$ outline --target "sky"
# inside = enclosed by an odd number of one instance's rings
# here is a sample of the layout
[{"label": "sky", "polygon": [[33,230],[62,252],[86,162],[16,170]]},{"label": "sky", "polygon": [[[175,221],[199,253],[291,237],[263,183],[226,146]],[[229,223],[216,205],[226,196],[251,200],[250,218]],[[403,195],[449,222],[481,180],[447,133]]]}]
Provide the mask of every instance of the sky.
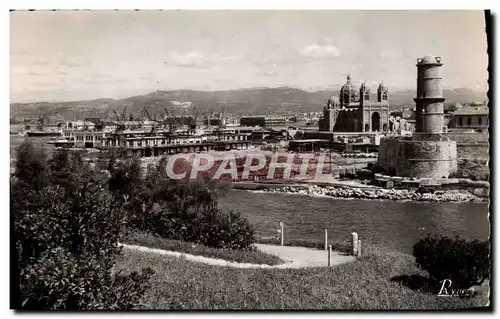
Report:
[{"label": "sky", "polygon": [[441,56],[443,64],[443,81],[445,88],[468,88],[486,92],[488,88],[488,60],[484,18],[483,11],[135,11],[15,11],[10,13],[10,84],[11,102],[66,101],[102,98],[122,98],[162,90],[190,89],[201,90],[223,90],[256,87],[294,87],[310,91],[325,89],[338,91],[349,73],[354,83],[359,84],[364,80],[373,92],[381,81],[391,90],[416,89],[416,59],[427,55]]}]

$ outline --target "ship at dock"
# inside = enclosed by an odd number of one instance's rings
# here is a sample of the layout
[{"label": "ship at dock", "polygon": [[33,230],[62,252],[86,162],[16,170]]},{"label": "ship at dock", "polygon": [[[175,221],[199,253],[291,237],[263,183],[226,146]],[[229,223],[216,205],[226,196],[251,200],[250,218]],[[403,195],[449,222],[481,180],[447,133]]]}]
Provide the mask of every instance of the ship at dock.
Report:
[{"label": "ship at dock", "polygon": [[24,127],[23,129],[18,128],[13,131],[11,125],[11,134],[18,134],[22,136],[33,137],[62,137],[62,128],[61,123],[50,123],[40,114],[39,119],[25,120]]},{"label": "ship at dock", "polygon": [[25,135],[29,137],[55,137],[60,136],[62,135],[61,131],[54,131],[36,130],[29,130],[25,132]]}]

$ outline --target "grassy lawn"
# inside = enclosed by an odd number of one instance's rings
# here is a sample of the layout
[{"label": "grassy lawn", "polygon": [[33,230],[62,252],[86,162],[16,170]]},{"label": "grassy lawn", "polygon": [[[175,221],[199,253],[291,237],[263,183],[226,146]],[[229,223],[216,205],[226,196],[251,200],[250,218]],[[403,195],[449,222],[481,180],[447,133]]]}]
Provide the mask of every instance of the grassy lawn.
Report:
[{"label": "grassy lawn", "polygon": [[484,293],[475,298],[439,297],[434,293],[415,290],[395,280],[395,276],[413,276],[422,279],[424,274],[417,269],[412,256],[393,251],[367,246],[365,250],[365,256],[356,262],[330,268],[298,269],[238,269],[212,266],[179,259],[133,251],[125,251],[123,256],[117,261],[117,268],[132,271],[148,266],[155,271],[149,290],[143,298],[144,306],[148,309],[340,309],[452,309],[478,307],[486,304]]},{"label": "grassy lawn", "polygon": [[208,257],[230,261],[244,263],[275,265],[284,263],[281,259],[276,256],[272,255],[253,249],[243,250],[219,249],[182,241],[162,238],[149,233],[134,232],[121,240],[124,244],[138,245],[151,248],[155,248],[201,256]]},{"label": "grassy lawn", "polygon": [[[284,246],[289,246],[304,247],[313,249],[324,250],[324,241],[302,240],[291,239],[284,242]],[[351,245],[346,242],[335,242],[329,239],[327,244],[332,246],[332,250],[335,251],[345,253],[350,253],[352,249]],[[276,245],[280,245],[280,240],[276,239],[272,239],[262,238],[256,237],[256,243],[265,244]]]}]

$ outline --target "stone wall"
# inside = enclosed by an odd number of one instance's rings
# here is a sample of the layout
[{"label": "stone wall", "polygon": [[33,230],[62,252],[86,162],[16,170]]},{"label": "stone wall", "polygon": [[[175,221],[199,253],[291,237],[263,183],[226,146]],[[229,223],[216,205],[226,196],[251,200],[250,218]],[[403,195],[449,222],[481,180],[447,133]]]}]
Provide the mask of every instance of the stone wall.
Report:
[{"label": "stone wall", "polygon": [[456,145],[456,141],[433,141],[389,138],[385,138],[381,140],[377,165],[387,171],[392,171],[398,176],[422,178],[448,178],[451,173],[457,170]]},{"label": "stone wall", "polygon": [[[382,138],[380,141],[378,157],[377,161],[377,165],[387,170],[392,169],[396,170],[396,168],[398,165],[398,160],[400,145],[400,141],[396,138]],[[404,162],[405,158],[402,159]]]},{"label": "stone wall", "polygon": [[489,149],[489,136],[487,132],[479,133],[448,132],[450,133],[445,133],[442,135],[457,142],[457,159],[459,163],[465,160],[473,160],[488,161],[490,156]]},{"label": "stone wall", "polygon": [[489,160],[489,144],[481,143],[457,143],[457,160],[482,160],[484,161]]},{"label": "stone wall", "polygon": [[399,152],[405,155],[405,161],[400,163],[400,167],[399,168],[401,172],[400,176],[413,176],[423,178],[448,178],[451,173],[457,170],[456,147],[456,141],[420,141],[402,141],[401,146],[403,150]]},{"label": "stone wall", "polygon": [[477,133],[457,132],[449,132],[441,134],[457,142],[458,143],[488,143],[489,139],[489,137],[488,132]]}]

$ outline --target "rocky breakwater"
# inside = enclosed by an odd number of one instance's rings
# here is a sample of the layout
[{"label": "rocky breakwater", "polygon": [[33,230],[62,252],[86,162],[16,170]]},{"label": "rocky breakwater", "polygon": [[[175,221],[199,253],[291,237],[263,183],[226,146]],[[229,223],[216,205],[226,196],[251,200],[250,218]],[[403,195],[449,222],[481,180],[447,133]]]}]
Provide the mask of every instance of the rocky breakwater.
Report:
[{"label": "rocky breakwater", "polygon": [[426,193],[405,189],[362,188],[334,186],[302,185],[287,186],[289,185],[278,188],[267,188],[263,190],[265,192],[299,194],[315,196],[327,196],[337,198],[366,199],[402,200],[437,202],[460,202],[483,201],[485,200],[468,192],[448,191],[435,191],[432,193]]}]

